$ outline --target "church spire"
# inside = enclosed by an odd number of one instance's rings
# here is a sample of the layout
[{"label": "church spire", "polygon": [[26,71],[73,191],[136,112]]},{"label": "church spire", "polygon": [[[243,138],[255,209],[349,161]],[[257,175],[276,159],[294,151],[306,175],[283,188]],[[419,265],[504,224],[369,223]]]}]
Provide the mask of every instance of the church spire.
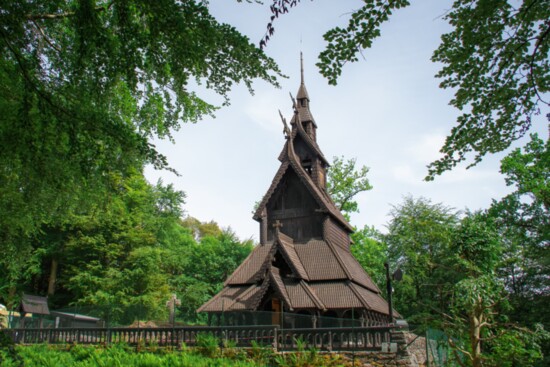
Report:
[{"label": "church spire", "polygon": [[301,84],[304,84],[304,76],[303,59],[303,54],[304,53],[300,52],[300,56],[301,72]]},{"label": "church spire", "polygon": [[304,53],[300,52],[300,56],[301,76],[301,83],[296,97],[299,102],[299,105],[304,107],[307,106],[308,102],[310,101],[309,97],[304,81],[304,75],[303,58],[303,54]]}]

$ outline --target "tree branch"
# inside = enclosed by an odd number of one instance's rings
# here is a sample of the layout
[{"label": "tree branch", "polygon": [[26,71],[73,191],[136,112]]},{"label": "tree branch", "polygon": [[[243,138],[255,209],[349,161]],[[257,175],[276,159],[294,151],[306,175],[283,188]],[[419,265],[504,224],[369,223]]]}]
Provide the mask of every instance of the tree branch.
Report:
[{"label": "tree branch", "polygon": [[458,364],[462,367],[467,367],[467,366],[462,360],[458,354],[458,351],[468,356],[470,360],[473,360],[471,353],[458,346],[454,342],[452,338],[448,338],[449,345],[453,348],[452,349],[453,353]]},{"label": "tree branch", "polygon": [[52,42],[49,38],[45,33],[44,31],[35,20],[31,20],[32,22],[43,37],[44,40],[54,49],[59,52],[61,52],[61,50],[55,45]]},{"label": "tree branch", "polygon": [[550,32],[550,21],[546,22],[547,27],[543,34],[539,37],[532,54],[531,56],[530,67],[530,72],[529,74],[532,86],[538,98],[541,102],[550,106],[550,102],[546,102],[546,101],[542,99],[537,88],[536,83],[534,79],[534,63],[535,57],[539,48],[543,41],[548,35]]},{"label": "tree branch", "polygon": [[[71,17],[75,16],[76,12],[63,12],[61,13],[53,13],[31,14],[26,14],[25,17],[26,19],[31,21],[40,20],[51,20],[63,18]],[[105,5],[96,7],[95,10],[99,12],[105,11],[109,10],[112,6],[114,2],[114,0],[109,3]]]}]

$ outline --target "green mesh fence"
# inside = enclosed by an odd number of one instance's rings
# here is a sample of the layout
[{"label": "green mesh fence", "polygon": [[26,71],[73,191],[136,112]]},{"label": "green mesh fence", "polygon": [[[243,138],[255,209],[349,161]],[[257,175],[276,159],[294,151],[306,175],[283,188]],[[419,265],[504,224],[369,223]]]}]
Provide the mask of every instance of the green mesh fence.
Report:
[{"label": "green mesh fence", "polygon": [[103,328],[126,327],[161,327],[199,325],[224,326],[247,326],[276,325],[282,328],[344,328],[368,326],[374,326],[380,323],[362,319],[352,311],[346,313],[344,318],[324,316],[319,316],[305,312],[300,313],[259,311],[226,312],[210,315],[205,313],[197,314],[190,321],[189,314],[177,307],[168,307],[160,312],[151,312],[151,308],[141,304],[133,305],[117,305],[101,306],[79,305],[50,311],[50,315],[27,315],[22,319],[18,313],[9,312],[6,324],[11,328],[83,328],[92,327]]},{"label": "green mesh fence", "polygon": [[214,315],[204,315],[209,324],[215,326],[236,326],[259,325],[277,325],[283,328],[291,328],[295,329],[308,328],[344,328],[368,326],[373,326],[374,324],[360,318],[350,313],[348,317],[342,318],[323,316],[319,316],[307,313],[293,313],[287,312],[277,313],[266,311],[243,311],[239,312],[227,312]]},{"label": "green mesh fence", "polygon": [[421,366],[432,367],[452,367],[459,366],[455,360],[453,352],[449,344],[449,337],[444,331],[415,325],[416,326],[409,326],[410,331],[407,336],[407,340],[409,352],[415,355],[418,362]]},{"label": "green mesh fence", "polygon": [[442,331],[434,329],[426,329],[426,348],[428,356],[428,360],[431,362],[431,366],[455,366],[455,363],[451,359],[451,352],[450,347],[448,341],[448,336]]}]

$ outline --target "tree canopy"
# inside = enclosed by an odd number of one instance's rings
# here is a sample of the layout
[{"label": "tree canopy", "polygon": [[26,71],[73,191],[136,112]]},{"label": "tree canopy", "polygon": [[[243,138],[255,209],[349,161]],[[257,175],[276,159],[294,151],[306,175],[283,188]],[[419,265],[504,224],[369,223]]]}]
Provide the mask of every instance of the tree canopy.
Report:
[{"label": "tree canopy", "polygon": [[[158,168],[169,168],[166,160],[148,140],[152,137],[166,138],[184,122],[197,122],[204,115],[212,114],[218,108],[202,98],[196,91],[203,87],[213,90],[228,103],[228,93],[235,84],[242,82],[251,90],[251,82],[258,77],[277,87],[276,77],[280,74],[275,63],[234,28],[213,19],[203,1],[145,0],[111,1],[82,0],[48,1],[7,1],[0,5],[0,109],[3,119],[0,129],[0,190],[1,204],[0,227],[27,233],[38,228],[44,220],[52,220],[104,195],[106,190],[116,189],[113,176],[127,176],[132,169],[148,163]],[[86,196],[99,192],[99,196],[92,198]]]}]

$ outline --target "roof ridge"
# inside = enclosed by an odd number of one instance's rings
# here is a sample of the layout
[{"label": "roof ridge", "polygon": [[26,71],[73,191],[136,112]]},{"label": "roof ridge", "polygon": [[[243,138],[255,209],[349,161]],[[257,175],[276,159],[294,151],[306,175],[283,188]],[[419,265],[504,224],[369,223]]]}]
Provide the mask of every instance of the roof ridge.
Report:
[{"label": "roof ridge", "polygon": [[289,155],[289,160],[290,164],[298,175],[306,184],[306,186],[316,199],[317,202],[322,206],[338,220],[351,231],[353,231],[353,227],[349,224],[334,205],[332,201],[327,201],[323,194],[321,189],[314,183],[309,175],[308,175],[297,161],[295,154],[293,145],[290,140],[288,145]]},{"label": "roof ridge", "polygon": [[363,306],[368,309],[371,310],[372,308],[368,303],[361,295],[357,289],[354,287],[358,286],[353,282],[351,281],[347,281],[348,284],[350,288],[354,294],[358,299]]},{"label": "roof ridge", "polygon": [[[301,279],[304,279],[301,273],[298,268],[294,263],[291,256],[285,246],[286,246],[284,242],[279,237],[280,234],[283,234],[279,231],[275,231],[276,240],[282,250],[283,257],[287,263],[291,268],[294,274]],[[295,254],[299,262],[301,267],[304,271],[305,275],[308,278],[305,280],[309,280],[309,276],[302,262],[297,253]],[[293,245],[291,242],[289,245],[293,247],[291,248],[296,252]],[[287,237],[289,236],[284,235]]]},{"label": "roof ridge", "polygon": [[320,157],[326,164],[329,164],[328,160],[327,160],[317,144],[313,141],[309,135],[305,130],[302,125],[301,119],[299,117],[299,113],[294,114],[297,118],[296,127],[297,125],[297,130],[300,135],[304,140]]},{"label": "roof ridge", "polygon": [[[267,244],[262,244],[255,246],[255,247],[251,252],[241,263],[226,280],[224,283],[224,287],[230,285],[231,280],[245,267],[256,251],[259,251],[261,246],[273,246],[273,243],[269,244],[265,243]],[[264,262],[260,268],[254,275],[254,280],[257,276],[257,273],[261,272],[262,268],[264,267],[265,263],[266,260],[264,258]],[[270,253],[271,253],[272,249],[269,249],[271,250],[267,253],[266,258],[267,258]]]},{"label": "roof ridge", "polygon": [[258,297],[252,305],[254,307],[250,307],[254,310],[257,309],[261,300],[265,294],[269,286],[269,277],[265,277],[265,278],[260,287],[260,291],[257,296]]},{"label": "roof ridge", "polygon": [[349,280],[353,280],[353,277],[350,271],[345,264],[339,253],[338,253],[334,247],[334,246],[331,241],[327,238],[328,239],[324,239],[328,246],[331,251],[335,257],[337,261],[342,268]]},{"label": "roof ridge", "polygon": [[[280,275],[281,274],[276,274],[273,270],[273,266],[268,270],[269,274],[273,281],[274,287],[277,288],[277,289],[281,296],[287,304],[288,305],[290,310],[293,311],[293,309],[291,301],[283,281]],[[278,281],[277,281],[276,277],[278,277],[282,285],[282,289]]]},{"label": "roof ridge", "polygon": [[273,194],[276,188],[290,164],[290,161],[284,161],[279,168],[273,180],[271,185],[258,206],[253,216],[254,219],[258,220],[261,216],[261,212]]},{"label": "roof ridge", "polygon": [[290,242],[288,243],[293,246],[294,242],[294,239],[287,235],[282,232],[282,231],[279,230],[275,232],[277,232],[277,236],[281,236],[281,239],[284,241]]},{"label": "roof ridge", "polygon": [[[230,307],[237,302],[236,298],[232,300],[223,296],[221,292],[212,297],[208,302],[207,302],[200,307],[197,311],[198,312],[202,312],[202,310],[219,298],[222,298],[221,302],[222,302],[223,307],[221,308],[226,309],[225,300],[227,299],[229,302],[229,307]],[[253,286],[255,285],[250,285]]]},{"label": "roof ridge", "polygon": [[316,306],[324,311],[325,309],[326,311],[326,307],[324,304],[318,297],[315,293],[304,280],[301,280],[299,284],[310,297],[316,305]]}]

